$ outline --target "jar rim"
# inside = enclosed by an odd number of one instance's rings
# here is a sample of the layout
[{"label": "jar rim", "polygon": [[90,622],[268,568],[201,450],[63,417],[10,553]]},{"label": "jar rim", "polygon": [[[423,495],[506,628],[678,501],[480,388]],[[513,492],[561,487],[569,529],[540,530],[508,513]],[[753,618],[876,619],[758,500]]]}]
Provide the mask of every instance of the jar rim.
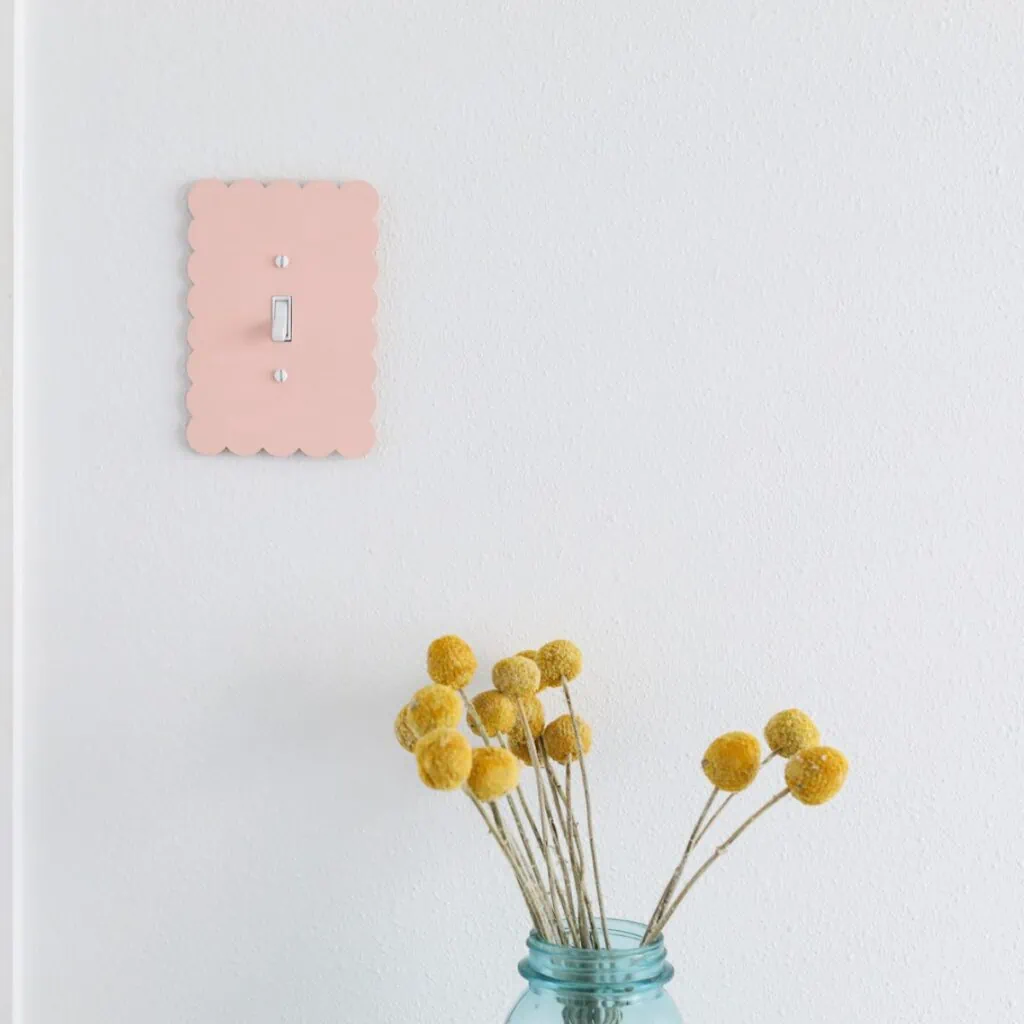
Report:
[{"label": "jar rim", "polygon": [[653,941],[640,946],[640,942],[646,930],[646,925],[629,919],[607,918],[608,931],[614,942],[615,937],[621,937],[637,943],[633,945],[614,946],[610,950],[604,947],[596,948],[586,948],[549,942],[540,935],[535,929],[531,931],[527,939],[527,946],[538,953],[565,955],[570,954],[604,960],[623,960],[640,955],[647,955],[664,952],[664,939],[661,933]]},{"label": "jar rim", "polygon": [[607,925],[613,948],[583,948],[550,943],[534,932],[527,938],[528,956],[519,963],[519,972],[529,983],[531,988],[557,992],[559,998],[581,999],[587,1002],[597,999],[613,1000],[622,1005],[656,996],[674,975],[661,936],[648,945],[639,945],[647,926],[625,919],[607,919]]}]

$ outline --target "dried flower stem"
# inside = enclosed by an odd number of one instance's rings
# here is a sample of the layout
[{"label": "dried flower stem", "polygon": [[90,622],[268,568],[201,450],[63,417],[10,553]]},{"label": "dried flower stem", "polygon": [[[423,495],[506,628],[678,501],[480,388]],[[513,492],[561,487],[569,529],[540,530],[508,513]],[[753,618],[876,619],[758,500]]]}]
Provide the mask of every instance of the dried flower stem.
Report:
[{"label": "dried flower stem", "polygon": [[[572,901],[572,881],[563,857],[559,851],[558,859],[562,868],[565,885],[556,876],[555,881],[556,893],[568,934],[568,945],[579,945],[580,941],[574,907]],[[550,823],[553,831],[555,827],[553,818]],[[559,850],[557,842],[554,847]],[[550,804],[548,812],[550,819]]]},{"label": "dried flower stem", "polygon": [[[698,845],[719,816],[737,794],[731,792],[708,820],[697,836],[694,842],[694,848]],[[778,755],[774,752],[770,752],[761,762],[762,767]]]},{"label": "dried flower stem", "polygon": [[[542,878],[520,818],[512,799],[508,797],[508,804],[519,833],[533,876],[533,880],[540,893],[544,893]],[[492,744],[482,720],[475,707],[464,691],[459,691],[468,717],[476,724],[481,739],[486,747],[491,748]],[[507,842],[507,834],[497,808],[492,806],[492,810],[495,820],[495,824]],[[557,919],[553,906],[551,917]],[[525,871],[526,865],[522,861],[520,856],[520,861]],[[529,812],[524,800],[524,810]],[[540,841],[538,836],[538,846]]]},{"label": "dried flower stem", "polygon": [[607,928],[607,921],[598,865],[592,805],[583,745],[567,682],[563,676],[561,684],[573,729],[577,753],[579,758],[581,778],[583,786],[592,863],[602,931],[606,948],[611,950],[611,944]]},{"label": "dried flower stem", "polygon": [[576,924],[572,914],[571,908],[567,898],[567,890],[563,889],[562,884],[556,880],[555,884],[559,903],[568,929],[568,937],[570,941],[564,944],[571,945],[576,944],[578,947],[579,939],[576,930]]},{"label": "dried flower stem", "polygon": [[551,942],[558,942],[557,931],[555,926],[558,919],[556,912],[550,903],[542,881],[539,875],[535,878],[531,876],[521,853],[518,849],[513,839],[506,837],[506,845],[511,856],[511,863],[519,868],[519,875],[522,879],[522,883],[532,896],[542,923],[544,927],[537,930]]},{"label": "dried flower stem", "polygon": [[[517,785],[514,791],[508,798],[510,805],[533,869],[535,878],[543,890],[543,884],[542,877],[534,859],[531,846],[522,827],[521,820],[516,812],[512,797],[517,798],[539,849],[543,850],[543,841],[540,831],[520,786]],[[558,885],[556,894],[564,910],[568,913],[571,906],[571,900],[567,900],[566,893]],[[507,749],[504,738],[499,735],[499,742],[503,748]],[[571,897],[571,888],[567,891]],[[556,849],[558,849],[556,834]]]},{"label": "dried flower stem", "polygon": [[[543,877],[534,857],[531,846],[512,798],[510,795],[507,799],[529,860],[533,878],[540,892],[544,893],[544,886]],[[517,786],[515,791],[530,822],[538,847],[543,849],[543,843],[521,789]],[[556,879],[556,889],[554,895],[562,908],[563,914],[568,915],[569,911],[565,891],[558,885]],[[552,913],[557,913],[556,908],[552,906]]]},{"label": "dried flower stem", "polygon": [[[538,884],[542,884],[541,876],[533,854],[532,847],[525,832],[521,819],[511,795],[507,795],[506,799],[518,830],[535,878]],[[522,807],[530,822],[539,848],[541,844],[541,839],[519,786],[517,785],[514,792],[519,797]],[[499,734],[499,743],[503,749],[507,749],[503,739]]]},{"label": "dried flower stem", "polygon": [[[561,906],[562,912],[569,924],[572,939],[577,939],[574,930],[574,922],[571,898],[572,889],[566,874],[566,889],[563,889],[556,878],[553,896],[557,897],[557,903]],[[543,889],[543,880],[539,869],[536,864],[521,821],[511,797],[507,797],[529,857],[535,878],[539,886]],[[519,797],[524,811],[529,818],[538,846],[543,848],[543,842],[521,790],[517,785],[515,792]],[[560,861],[564,862],[558,840],[557,830],[555,832],[555,848]],[[554,830],[554,821],[550,825]]]},{"label": "dried flower stem", "polygon": [[[562,884],[555,878],[555,894],[558,898],[558,906],[562,908],[558,919],[559,924],[563,919],[568,930],[567,941],[563,940],[563,944],[568,946],[580,941],[575,933],[575,923],[572,918],[572,914],[566,894],[566,890],[562,888]],[[564,935],[560,923],[559,925],[559,933]],[[572,892],[571,888],[568,892]]]},{"label": "dried flower stem", "polygon": [[458,690],[464,705],[467,714],[467,718],[472,720],[476,724],[481,739],[486,747],[491,747],[492,745],[486,729],[482,720],[474,705],[467,695],[464,690]]},{"label": "dried flower stem", "polygon": [[[554,794],[554,790],[552,785],[551,799],[548,803],[547,810],[554,839],[555,850],[559,861],[565,886],[565,894],[563,904],[571,936],[577,945],[581,944],[582,938],[579,932],[579,926],[573,899],[573,878],[563,852],[560,837],[559,826],[572,859],[572,841],[563,815],[561,806]],[[542,739],[538,746],[539,753],[550,786],[553,780],[553,773]],[[551,804],[554,804],[555,816],[551,812]]]},{"label": "dried flower stem", "polygon": [[515,804],[510,795],[505,797],[518,830],[534,879],[539,883],[542,881],[539,869],[533,854],[532,847],[528,840],[522,821]]},{"label": "dried flower stem", "polygon": [[645,945],[659,923],[660,918],[673,895],[690,855],[696,844],[701,827],[708,815],[715,799],[720,790],[714,786],[691,832],[682,856],[667,884],[664,889],[648,924],[640,944]]},{"label": "dried flower stem", "polygon": [[522,810],[537,844],[538,848],[542,849],[543,841],[538,826],[523,792],[521,786],[518,785],[514,791],[519,801]]},{"label": "dried flower stem", "polygon": [[[535,838],[538,848],[542,848],[543,845],[541,833],[520,785],[517,785],[514,791],[519,800],[520,806]],[[498,740],[502,748],[507,750],[508,748],[505,738],[499,733]]]},{"label": "dried flower stem", "polygon": [[554,933],[540,899],[535,885],[526,874],[522,862],[518,859],[512,846],[487,816],[484,806],[472,793],[467,786],[464,791],[477,810],[489,831],[508,861],[523,895],[532,919],[539,933],[549,941],[554,941]]},{"label": "dried flower stem", "polygon": [[[513,801],[509,798],[508,803],[521,838],[533,875],[533,883],[542,898],[546,896],[539,869],[534,858],[533,853]],[[490,748],[492,744],[482,720],[475,707],[464,691],[459,690],[468,717],[476,724],[481,739],[486,747]],[[514,849],[509,841],[497,807],[492,807],[496,825],[510,851]],[[559,920],[553,905],[543,908],[552,920]],[[526,871],[526,866],[522,859],[522,855],[515,851],[524,872]],[[523,799],[523,809],[529,814],[528,808]]]},{"label": "dried flower stem", "polygon": [[571,762],[567,762],[565,767],[566,771],[566,786],[564,791],[555,776],[551,780],[556,797],[564,809],[570,837],[570,858],[577,881],[578,901],[578,910],[581,920],[580,929],[585,948],[593,948],[596,944],[592,938],[598,934],[590,898],[586,886],[586,864],[583,845],[578,824],[572,811],[571,790]]},{"label": "dried flower stem", "polygon": [[[532,764],[536,777],[538,801],[540,811],[543,852],[548,872],[549,894],[552,906],[554,905],[555,875],[550,844],[546,798],[535,742],[522,700],[515,698],[520,721],[526,738]],[[568,944],[559,919],[556,923],[563,944]]]},{"label": "dried flower stem", "polygon": [[[497,806],[492,803],[485,804],[481,801],[483,807],[490,810],[497,836],[511,856],[512,862],[524,879],[536,886],[540,880],[532,878],[521,853],[506,829],[504,821]],[[470,791],[475,800],[479,799]]]},{"label": "dried flower stem", "polygon": [[[649,923],[641,944],[645,943],[650,937],[674,892],[690,855],[698,845],[720,815],[737,794],[729,793],[712,815],[707,817],[714,800],[721,791],[716,786],[711,794],[697,821],[681,860],[663,893]],[[761,762],[762,767],[776,756],[775,752],[770,752]]]},{"label": "dried flower stem", "polygon": [[[586,885],[586,872],[584,850],[578,824],[572,811],[572,786],[571,761],[567,761],[565,766],[566,780],[565,792],[563,797],[566,815],[575,842],[576,866],[581,899],[585,912],[581,909],[581,929],[588,931],[587,941],[590,946],[596,946],[597,927],[589,894]],[[556,791],[560,791],[556,780]]]},{"label": "dried flower stem", "polygon": [[684,887],[677,898],[663,916],[661,921],[652,935],[651,940],[656,939],[675,912],[680,904],[696,883],[711,866],[731,845],[740,835],[762,815],[781,800],[790,794],[787,787],[777,793],[742,823],[714,852],[698,869]]}]

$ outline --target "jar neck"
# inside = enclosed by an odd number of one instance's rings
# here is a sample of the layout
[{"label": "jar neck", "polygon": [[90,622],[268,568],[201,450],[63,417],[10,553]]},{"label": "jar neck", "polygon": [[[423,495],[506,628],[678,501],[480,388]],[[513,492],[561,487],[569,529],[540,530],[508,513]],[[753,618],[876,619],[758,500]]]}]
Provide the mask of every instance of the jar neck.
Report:
[{"label": "jar neck", "polygon": [[662,937],[647,946],[639,946],[646,926],[632,921],[609,919],[607,923],[612,949],[582,949],[548,943],[533,932],[526,942],[530,953],[519,965],[520,973],[534,989],[552,990],[563,996],[607,1000],[618,1003],[638,1001],[658,995],[675,972],[669,963]]}]

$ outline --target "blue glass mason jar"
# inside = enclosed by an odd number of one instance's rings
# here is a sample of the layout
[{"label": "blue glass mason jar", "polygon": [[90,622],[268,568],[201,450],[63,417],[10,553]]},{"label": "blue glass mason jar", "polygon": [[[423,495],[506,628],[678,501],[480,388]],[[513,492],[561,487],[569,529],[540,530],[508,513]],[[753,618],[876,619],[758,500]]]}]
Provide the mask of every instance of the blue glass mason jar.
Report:
[{"label": "blue glass mason jar", "polygon": [[581,949],[547,943],[534,932],[527,939],[528,955],[518,966],[529,985],[507,1019],[506,1024],[682,1024],[682,1019],[665,986],[675,972],[668,962],[662,937],[645,947],[639,945],[645,929],[643,924],[610,918],[607,922],[612,949]]}]

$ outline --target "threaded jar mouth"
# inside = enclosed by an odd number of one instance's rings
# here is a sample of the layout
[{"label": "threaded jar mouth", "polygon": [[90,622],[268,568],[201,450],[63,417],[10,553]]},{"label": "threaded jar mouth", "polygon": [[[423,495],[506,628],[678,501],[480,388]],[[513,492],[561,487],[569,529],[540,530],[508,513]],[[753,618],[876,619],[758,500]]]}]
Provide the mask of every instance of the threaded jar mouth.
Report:
[{"label": "threaded jar mouth", "polygon": [[533,987],[551,989],[564,993],[570,993],[621,1000],[624,996],[638,998],[661,988],[672,978],[674,971],[668,961],[662,937],[647,945],[640,946],[646,926],[637,922],[620,919],[608,919],[607,923],[612,949],[583,949],[549,943],[533,931],[527,941],[529,955],[519,963],[519,972]]}]

